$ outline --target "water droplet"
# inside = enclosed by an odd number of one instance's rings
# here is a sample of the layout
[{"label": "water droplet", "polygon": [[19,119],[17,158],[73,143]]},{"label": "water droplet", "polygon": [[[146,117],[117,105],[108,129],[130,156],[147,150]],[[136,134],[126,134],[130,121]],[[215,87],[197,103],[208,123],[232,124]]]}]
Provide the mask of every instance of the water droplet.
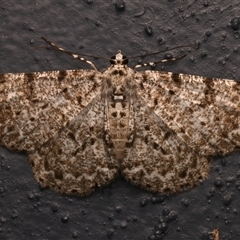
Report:
[{"label": "water droplet", "polygon": [[220,64],[225,65],[226,63],[227,62],[223,59],[219,59],[218,62]]},{"label": "water droplet", "polygon": [[239,32],[234,32],[234,36],[237,40],[238,39],[240,35]]},{"label": "water droplet", "polygon": [[83,216],[86,216],[87,214],[87,210],[86,209],[82,209],[81,214],[82,212]]},{"label": "water droplet", "polygon": [[112,225],[113,228],[117,228],[118,226],[116,222],[113,222]]},{"label": "water droplet", "polygon": [[183,206],[188,207],[189,205],[189,200],[187,199],[182,199],[181,202],[183,205]]},{"label": "water droplet", "polygon": [[76,232],[75,230],[72,234],[73,239],[74,238],[77,238],[78,236],[77,230]]},{"label": "water droplet", "polygon": [[1,166],[4,167],[5,166],[5,162],[4,159],[1,163]]},{"label": "water droplet", "polygon": [[120,213],[122,211],[122,207],[120,206],[116,206],[115,208],[116,212]]},{"label": "water droplet", "polygon": [[53,213],[54,212],[58,212],[59,208],[58,204],[54,203],[53,203],[51,208],[52,208]]},{"label": "water droplet", "polygon": [[223,51],[224,50],[226,49],[226,45],[222,45],[221,47]]},{"label": "water droplet", "polygon": [[0,220],[1,223],[5,223],[6,222],[6,218],[5,217],[1,217]]},{"label": "water droplet", "polygon": [[34,197],[34,194],[33,193],[29,193],[28,196],[28,197],[31,201]]},{"label": "water droplet", "polygon": [[86,2],[84,3],[90,4],[94,1],[92,0],[83,0]]},{"label": "water droplet", "polygon": [[202,50],[201,57],[203,58],[207,56],[207,52],[203,51]]},{"label": "water droplet", "polygon": [[176,218],[177,220],[177,216],[178,216],[176,212],[172,210],[166,218],[166,222],[170,222],[175,220]]},{"label": "water droplet", "polygon": [[67,215],[63,215],[61,218],[62,223],[67,223],[69,220],[69,216]]},{"label": "water droplet", "polygon": [[163,195],[158,195],[160,196],[156,195],[152,197],[151,198],[151,202],[154,204],[158,203],[162,203],[165,199],[166,197]]},{"label": "water droplet", "polygon": [[222,40],[225,40],[226,38],[226,33],[223,33],[221,36]]},{"label": "water droplet", "polygon": [[164,59],[172,59],[173,57],[174,56],[170,53],[165,53],[164,55]]},{"label": "water droplet", "polygon": [[150,240],[154,240],[159,239],[159,240],[163,238],[163,234],[159,231],[155,231],[154,234],[149,237]]},{"label": "water droplet", "polygon": [[1,194],[5,192],[3,191],[5,191],[3,187],[0,187],[0,192]]},{"label": "water droplet", "polygon": [[214,181],[214,184],[215,186],[220,188],[221,187],[224,185],[222,180],[220,178],[216,178]]},{"label": "water droplet", "polygon": [[167,223],[163,222],[161,222],[158,226],[158,230],[162,232],[163,234],[168,228],[168,227]]},{"label": "water droplet", "polygon": [[145,26],[145,31],[148,36],[152,36],[153,34],[153,30],[151,26],[150,25],[146,25],[148,26]]},{"label": "water droplet", "polygon": [[232,197],[229,193],[227,196],[226,194],[223,198],[224,204],[227,206],[229,206],[232,200]]},{"label": "water droplet", "polygon": [[214,196],[215,190],[215,188],[211,188],[207,194],[206,195],[207,199],[209,199]]},{"label": "water droplet", "polygon": [[108,217],[109,220],[112,221],[114,220],[114,215],[112,214],[111,213]]},{"label": "water droplet", "polygon": [[114,230],[113,229],[109,229],[107,232],[107,236],[108,238],[112,237],[113,233],[114,235]]},{"label": "water droplet", "polygon": [[195,60],[194,56],[190,56],[190,58],[189,58],[191,62],[195,62]]},{"label": "water droplet", "polygon": [[115,8],[116,10],[120,12],[124,11],[125,9],[125,2],[122,0],[117,0],[115,4],[114,2]]},{"label": "water droplet", "polygon": [[126,228],[127,227],[127,223],[128,222],[125,221],[121,222],[120,226],[123,228]]},{"label": "water droplet", "polygon": [[211,32],[209,31],[208,31],[205,33],[206,37],[210,37],[211,36]]},{"label": "water droplet", "polygon": [[170,209],[168,207],[164,207],[162,211],[163,216],[165,216],[169,214],[170,213]]},{"label": "water droplet", "polygon": [[226,180],[226,182],[231,183],[235,182],[235,178],[233,177],[228,177]]},{"label": "water droplet", "polygon": [[229,59],[229,55],[225,55],[224,59],[227,61]]},{"label": "water droplet", "polygon": [[238,51],[238,47],[234,47],[233,50],[234,53],[237,53]]},{"label": "water droplet", "polygon": [[207,1],[206,0],[203,4],[203,6],[208,7],[209,6],[209,2]]},{"label": "water droplet", "polygon": [[201,42],[198,40],[196,40],[195,42],[195,46],[198,50],[200,48]]},{"label": "water droplet", "polygon": [[222,158],[221,161],[222,166],[225,166],[227,162],[226,158]]},{"label": "water droplet", "polygon": [[147,205],[148,201],[148,199],[144,197],[144,198],[141,199],[140,202],[141,207],[143,207]]},{"label": "water droplet", "polygon": [[84,49],[84,45],[82,43],[79,47],[79,49]]},{"label": "water droplet", "polygon": [[134,223],[135,222],[138,220],[137,216],[133,216],[132,218]]},{"label": "water droplet", "polygon": [[230,22],[231,26],[231,28],[235,31],[237,31],[239,29],[240,25],[240,18],[238,17],[234,17],[236,18],[232,18]]},{"label": "water droplet", "polygon": [[210,237],[208,232],[204,231],[201,233],[201,239],[204,240],[209,240],[209,236]]},{"label": "water droplet", "polygon": [[15,211],[14,208],[11,213],[11,218],[14,219],[18,217],[18,213],[16,209]]},{"label": "water droplet", "polygon": [[160,45],[164,45],[165,43],[165,39],[161,37],[158,39],[158,44]]}]

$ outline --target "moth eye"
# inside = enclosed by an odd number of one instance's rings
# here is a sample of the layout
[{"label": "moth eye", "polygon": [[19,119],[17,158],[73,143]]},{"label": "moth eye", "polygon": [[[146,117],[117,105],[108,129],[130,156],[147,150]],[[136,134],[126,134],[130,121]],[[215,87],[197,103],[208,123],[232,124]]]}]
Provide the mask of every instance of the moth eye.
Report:
[{"label": "moth eye", "polygon": [[123,56],[123,64],[126,65],[128,64],[128,58],[125,56]]},{"label": "moth eye", "polygon": [[[115,56],[112,56],[110,60],[110,64],[113,64],[114,66],[115,62],[115,58],[116,60]],[[111,61],[111,59],[112,59],[112,60]]]}]

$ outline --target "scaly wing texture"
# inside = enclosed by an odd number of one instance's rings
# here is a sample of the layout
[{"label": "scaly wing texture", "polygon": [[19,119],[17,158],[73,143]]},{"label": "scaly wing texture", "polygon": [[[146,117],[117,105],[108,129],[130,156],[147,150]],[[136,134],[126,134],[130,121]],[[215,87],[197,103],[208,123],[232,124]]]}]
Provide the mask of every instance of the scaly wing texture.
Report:
[{"label": "scaly wing texture", "polygon": [[63,126],[80,112],[82,108],[88,105],[101,90],[100,84],[100,80],[96,75],[96,71],[84,70],[70,70],[66,71],[59,71],[32,73],[26,74],[22,73],[10,74],[0,74],[0,144],[12,150],[25,150],[29,152],[34,150],[56,134]]},{"label": "scaly wing texture", "polygon": [[137,92],[144,100],[147,105],[152,108],[156,115],[162,119],[168,126],[171,129],[176,133],[179,138],[194,150],[204,156],[215,155],[224,155],[234,150],[235,148],[240,146],[240,82],[232,80],[222,79],[211,79],[198,76],[183,74],[168,73],[153,71],[136,72],[136,80],[138,87]]},{"label": "scaly wing texture", "polygon": [[94,190],[95,186],[101,187],[110,183],[111,180],[115,178],[118,173],[119,167],[118,163],[112,158],[109,155],[104,142],[104,105],[100,98],[99,94],[89,105],[68,124],[63,128],[52,138],[33,153],[29,154],[29,161],[32,166],[35,177],[42,186],[51,188],[65,194],[73,194],[82,196],[90,194]]},{"label": "scaly wing texture", "polygon": [[201,179],[205,179],[208,175],[210,167],[209,160],[200,155],[188,146],[166,123],[149,107],[147,105],[139,95],[134,103],[135,119],[135,128],[136,130],[134,142],[127,158],[122,162],[121,169],[122,173],[130,182],[143,188],[155,192],[170,193],[174,193],[189,189],[198,184]]}]

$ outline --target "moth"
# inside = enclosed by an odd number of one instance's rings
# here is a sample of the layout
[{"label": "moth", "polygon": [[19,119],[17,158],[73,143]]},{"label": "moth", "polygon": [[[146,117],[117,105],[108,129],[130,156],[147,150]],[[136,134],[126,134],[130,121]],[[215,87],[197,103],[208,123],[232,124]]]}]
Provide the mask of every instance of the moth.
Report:
[{"label": "moth", "polygon": [[26,151],[36,180],[41,186],[50,188],[65,194],[83,196],[89,195],[96,187],[102,187],[110,183],[120,174],[133,184],[150,191],[165,194],[181,192],[192,188],[208,177],[211,158],[217,155],[224,156],[240,146],[240,83],[233,80],[210,78],[185,74],[150,70],[136,71],[139,67],[152,65],[155,63],[141,64],[131,68],[127,65],[129,58],[124,57],[120,50],[110,61],[110,66],[103,72],[98,71],[93,63],[79,55],[67,51],[44,39],[53,47],[83,61],[89,63],[93,70],[77,70],[49,71],[30,73],[6,73],[0,75],[0,145],[14,151]]}]

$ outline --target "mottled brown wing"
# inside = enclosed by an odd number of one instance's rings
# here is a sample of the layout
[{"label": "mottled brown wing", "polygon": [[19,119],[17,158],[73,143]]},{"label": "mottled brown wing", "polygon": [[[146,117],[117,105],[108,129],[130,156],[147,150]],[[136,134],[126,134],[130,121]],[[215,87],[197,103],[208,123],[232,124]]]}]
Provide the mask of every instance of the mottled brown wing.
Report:
[{"label": "mottled brown wing", "polygon": [[56,71],[26,74],[22,73],[10,74],[0,74],[0,144],[12,150],[20,150],[32,151],[52,137],[85,107],[88,105],[101,90],[100,83],[101,79],[99,79],[95,71],[87,70],[70,70],[66,71]]},{"label": "mottled brown wing", "polygon": [[234,150],[235,148],[240,146],[240,82],[232,80],[222,79],[214,79],[191,75],[160,72],[154,71],[145,71],[136,73],[136,80],[138,87],[138,94],[143,98],[145,102],[154,112],[180,139],[197,152],[204,156],[213,155],[224,155]]},{"label": "mottled brown wing", "polygon": [[119,170],[119,164],[109,155],[104,142],[104,110],[105,106],[98,95],[94,100],[64,127],[52,138],[41,146],[33,153],[29,154],[29,161],[33,169],[34,175],[37,181],[44,187],[48,187],[64,194],[72,194],[82,196],[90,194],[95,188],[95,186],[101,187],[110,183],[111,180],[115,178]]},{"label": "mottled brown wing", "polygon": [[127,158],[122,162],[121,169],[123,175],[132,183],[150,191],[162,193],[174,193],[189,189],[199,184],[199,181],[207,178],[209,172],[210,166],[209,160],[202,156],[191,148],[165,123],[163,119],[156,114],[144,101],[139,95],[134,103],[135,121],[135,135],[133,145],[129,151]]}]

